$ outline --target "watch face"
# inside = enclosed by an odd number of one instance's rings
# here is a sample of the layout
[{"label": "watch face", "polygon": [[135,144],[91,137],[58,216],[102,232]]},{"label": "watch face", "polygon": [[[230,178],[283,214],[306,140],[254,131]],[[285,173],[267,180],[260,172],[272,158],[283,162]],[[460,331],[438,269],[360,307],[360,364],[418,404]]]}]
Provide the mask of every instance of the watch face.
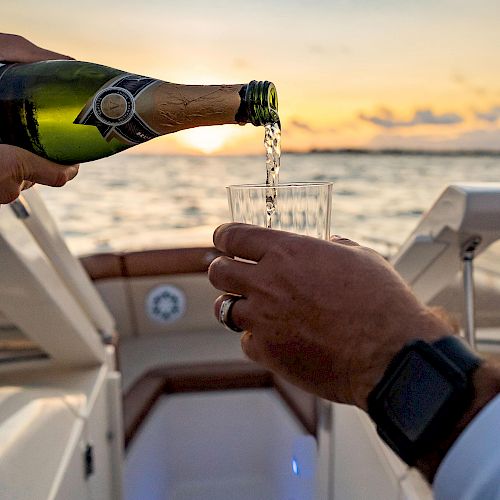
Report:
[{"label": "watch face", "polygon": [[453,385],[425,359],[416,352],[410,352],[400,367],[399,375],[387,393],[384,404],[387,415],[405,436],[411,441],[416,441],[427,427],[443,405],[453,395]]},{"label": "watch face", "polygon": [[[479,365],[478,358],[464,351],[463,347],[455,345],[458,341],[450,336],[441,340],[438,348],[419,340],[407,344],[390,363],[382,379],[368,396],[368,412],[377,425],[377,432],[395,452],[410,465],[414,465],[417,458],[431,448],[437,439],[449,433],[470,403],[472,396],[472,387],[468,374]],[[457,354],[458,359],[450,358],[450,354]]]}]

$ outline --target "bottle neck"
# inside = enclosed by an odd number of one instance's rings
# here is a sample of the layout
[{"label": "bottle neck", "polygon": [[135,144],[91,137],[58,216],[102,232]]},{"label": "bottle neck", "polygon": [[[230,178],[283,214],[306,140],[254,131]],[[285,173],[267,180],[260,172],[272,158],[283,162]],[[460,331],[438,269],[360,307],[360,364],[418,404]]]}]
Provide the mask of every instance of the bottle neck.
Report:
[{"label": "bottle neck", "polygon": [[166,134],[189,128],[202,126],[232,124],[237,123],[236,115],[240,105],[239,91],[243,85],[184,85],[162,82],[158,82],[155,88],[145,94],[139,96],[136,101],[136,110],[139,116],[147,117],[148,125],[160,134]]},{"label": "bottle neck", "polygon": [[256,126],[279,122],[277,107],[277,92],[273,83],[266,81],[253,81],[247,84],[225,85],[185,85],[162,82],[158,82],[146,93],[140,94],[136,101],[136,112],[141,116],[146,117],[150,127],[161,135],[175,132],[183,129],[204,126],[240,123],[239,124],[251,123]]},{"label": "bottle neck", "polygon": [[254,81],[242,86],[239,92],[241,100],[241,104],[236,115],[236,121],[239,123],[251,123],[256,126],[262,126],[271,123],[279,123],[278,106],[278,100],[276,88],[272,82],[266,81]]}]

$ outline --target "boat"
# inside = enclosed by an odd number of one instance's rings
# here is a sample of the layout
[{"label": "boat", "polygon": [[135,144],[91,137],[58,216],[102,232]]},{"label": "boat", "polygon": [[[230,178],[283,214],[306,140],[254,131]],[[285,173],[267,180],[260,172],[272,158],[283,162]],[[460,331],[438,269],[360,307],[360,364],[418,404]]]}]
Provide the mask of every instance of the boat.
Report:
[{"label": "boat", "polygon": [[[32,188],[9,206],[0,208],[0,499],[11,500],[166,500],[268,500],[431,499],[433,491],[418,472],[404,464],[379,438],[369,417],[358,409],[321,400],[247,360],[240,349],[238,336],[222,328],[213,316],[213,302],[219,293],[209,284],[206,271],[211,261],[220,254],[211,246],[93,254],[79,258],[72,255],[38,192]],[[390,260],[425,303],[444,308],[456,316],[467,339],[488,356],[500,356],[500,275],[493,269],[488,251],[500,237],[500,183],[449,185]]]}]

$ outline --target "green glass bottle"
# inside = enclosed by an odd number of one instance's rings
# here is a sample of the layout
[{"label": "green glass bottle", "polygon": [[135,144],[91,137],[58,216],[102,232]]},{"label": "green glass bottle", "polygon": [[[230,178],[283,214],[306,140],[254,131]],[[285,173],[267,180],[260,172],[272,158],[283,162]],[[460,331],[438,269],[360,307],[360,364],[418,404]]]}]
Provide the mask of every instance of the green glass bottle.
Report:
[{"label": "green glass bottle", "polygon": [[15,145],[62,164],[74,164],[103,158],[159,136],[194,127],[238,123],[251,123],[258,126],[279,121],[278,116],[276,87],[270,82],[264,81],[233,85],[179,85],[129,73],[108,67],[86,62],[61,60],[22,64],[0,65],[0,142]]}]

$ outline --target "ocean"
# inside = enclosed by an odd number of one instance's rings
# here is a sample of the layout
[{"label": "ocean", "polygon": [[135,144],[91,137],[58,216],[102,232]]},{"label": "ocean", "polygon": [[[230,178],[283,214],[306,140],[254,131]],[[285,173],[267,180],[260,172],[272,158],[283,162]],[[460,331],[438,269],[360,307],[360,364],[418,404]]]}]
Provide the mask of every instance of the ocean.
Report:
[{"label": "ocean", "polygon": [[[200,246],[211,245],[213,228],[229,220],[225,186],[231,184],[265,182],[266,169],[264,156],[142,156],[127,152],[81,166],[78,176],[62,189],[38,187],[66,240],[71,250],[79,256],[97,252],[122,251],[183,246]],[[429,208],[446,186],[455,182],[500,182],[500,156],[369,154],[312,153],[308,154],[283,154],[279,180],[283,182],[331,180],[334,184],[332,234],[340,234],[372,247],[389,256],[408,236],[425,210]]]}]

